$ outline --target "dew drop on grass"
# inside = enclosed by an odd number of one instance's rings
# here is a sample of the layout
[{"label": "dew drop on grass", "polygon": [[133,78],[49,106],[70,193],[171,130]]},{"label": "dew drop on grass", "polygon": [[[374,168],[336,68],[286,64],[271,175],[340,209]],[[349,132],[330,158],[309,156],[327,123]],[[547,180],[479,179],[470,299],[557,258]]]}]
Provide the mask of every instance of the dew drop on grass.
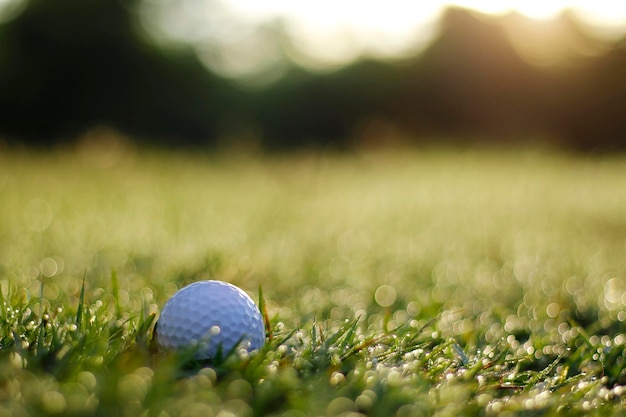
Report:
[{"label": "dew drop on grass", "polygon": [[215,370],[211,368],[204,368],[198,372],[200,373],[198,374],[207,376],[213,385],[217,380],[217,374]]},{"label": "dew drop on grass", "polygon": [[121,377],[117,385],[117,396],[119,400],[123,402],[138,401],[143,401],[144,398],[148,391],[148,386],[145,380],[140,375],[134,374],[125,375]]},{"label": "dew drop on grass", "polygon": [[51,414],[59,414],[65,411],[66,407],[66,400],[64,396],[58,391],[51,390],[43,393],[41,398],[42,404],[42,408],[47,412]]},{"label": "dew drop on grass", "polygon": [[327,409],[327,415],[337,415],[348,412],[357,410],[356,409],[354,402],[350,399],[346,397],[338,397],[329,402]]},{"label": "dew drop on grass", "polygon": [[331,376],[330,381],[331,386],[336,386],[344,382],[345,381],[345,377],[342,373],[338,372],[334,372]]},{"label": "dew drop on grass", "polygon": [[12,352],[9,356],[9,362],[11,366],[17,369],[21,369],[22,367],[26,365],[26,362],[19,353],[15,352]]},{"label": "dew drop on grass", "polygon": [[97,380],[94,374],[88,371],[82,371],[78,373],[76,378],[77,382],[84,386],[87,390],[92,391],[96,388]]}]

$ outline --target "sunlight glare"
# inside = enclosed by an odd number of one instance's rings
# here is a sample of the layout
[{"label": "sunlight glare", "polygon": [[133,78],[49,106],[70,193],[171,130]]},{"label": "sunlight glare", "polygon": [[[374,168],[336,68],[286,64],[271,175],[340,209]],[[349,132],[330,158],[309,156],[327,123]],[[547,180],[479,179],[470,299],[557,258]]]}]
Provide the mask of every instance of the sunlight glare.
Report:
[{"label": "sunlight glare", "polygon": [[457,6],[473,9],[486,14],[500,15],[512,12],[517,12],[528,17],[542,20],[549,19],[560,13],[564,9],[568,7],[569,2],[564,0],[560,1],[532,0],[458,0],[451,3]]},{"label": "sunlight glare", "polygon": [[321,31],[343,26],[356,27],[362,30],[375,30],[393,33],[403,32],[421,23],[431,21],[448,6],[456,6],[476,10],[482,13],[500,15],[514,11],[528,17],[543,20],[551,18],[568,8],[577,10],[584,20],[590,19],[594,24],[618,25],[626,23],[626,3],[613,0],[462,0],[419,2],[408,2],[401,0],[388,0],[384,2],[360,2],[356,0],[332,0],[306,1],[268,0],[262,2],[251,0],[225,0],[229,5],[250,16],[263,19],[277,17],[304,23]]},{"label": "sunlight glare", "polygon": [[352,0],[335,1],[337,0],[299,1],[270,0],[262,2],[253,0],[228,0],[228,4],[241,12],[257,18],[280,17],[316,26],[320,30],[335,28],[339,25],[375,29],[386,29],[392,31],[400,31],[406,27],[418,25],[423,22],[432,21],[445,6],[444,2],[420,2],[410,3],[403,0],[388,0],[384,2],[359,2]]},{"label": "sunlight glare", "polygon": [[388,58],[394,56],[407,55],[422,45],[426,45],[433,34],[432,25],[443,10],[443,2],[422,2],[408,3],[403,0],[389,0],[385,2],[375,2],[357,3],[353,1],[319,0],[315,2],[299,2],[276,0],[261,2],[250,0],[230,0],[229,4],[239,12],[255,19],[276,18],[283,22],[293,42],[296,49],[291,51],[292,59],[310,68],[330,69],[355,59],[364,54]]},{"label": "sunlight glare", "polygon": [[611,0],[602,0],[590,1],[578,0],[572,5],[578,12],[581,18],[590,24],[599,28],[610,29],[618,31],[623,35],[626,24],[626,2],[619,2]]},{"label": "sunlight glare", "polygon": [[565,9],[567,8],[567,2],[550,1],[540,0],[526,0],[518,3],[514,8],[514,10],[528,17],[539,20],[547,20],[553,18],[559,14]]},{"label": "sunlight glare", "polygon": [[[269,81],[277,78],[287,67],[286,62],[291,61],[309,69],[323,72],[335,69],[361,58],[388,59],[399,60],[419,54],[437,35],[439,21],[446,8],[452,6],[465,8],[489,15],[502,16],[513,12],[549,25],[564,10],[570,9],[599,35],[608,39],[617,39],[626,33],[626,3],[613,0],[453,0],[425,1],[387,0],[379,2],[359,2],[355,0],[304,0],[300,1],[282,0],[144,0],[144,19],[155,34],[192,44],[206,66],[223,75],[258,78],[262,72]],[[529,44],[529,39],[538,39],[534,42],[550,44],[540,51],[535,50],[529,59],[546,64],[561,58],[555,51],[564,50],[557,37],[545,43],[540,37],[553,32],[547,25],[540,33],[520,34],[518,43]],[[18,2],[24,0],[0,0]]]},{"label": "sunlight glare", "polygon": [[387,58],[415,53],[425,46],[435,36],[436,22],[447,6],[461,7],[492,15],[503,15],[514,12],[536,20],[549,21],[567,9],[575,10],[581,19],[608,33],[624,32],[623,28],[626,23],[626,4],[612,0],[462,0],[420,2],[407,2],[403,0],[388,0],[384,2],[359,2],[355,0],[332,0],[304,1],[270,0],[259,2],[255,0],[224,0],[239,13],[253,19],[276,19],[283,22],[296,49],[291,52],[291,58],[303,65],[329,69],[365,55]]},{"label": "sunlight glare", "polygon": [[25,8],[27,6],[27,2],[24,0],[0,0],[0,24],[2,24],[10,21],[19,15]]}]

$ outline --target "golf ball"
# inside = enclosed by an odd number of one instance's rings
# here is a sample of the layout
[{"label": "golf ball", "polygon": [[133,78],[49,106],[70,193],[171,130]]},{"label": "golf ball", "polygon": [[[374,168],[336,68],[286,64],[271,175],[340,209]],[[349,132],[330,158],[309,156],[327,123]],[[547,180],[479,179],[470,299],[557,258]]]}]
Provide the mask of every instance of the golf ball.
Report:
[{"label": "golf ball", "polygon": [[175,349],[196,347],[196,359],[206,359],[215,357],[219,350],[225,355],[239,345],[249,351],[258,349],[264,345],[265,339],[264,323],[258,307],[243,290],[229,283],[215,280],[194,282],[177,292],[165,303],[157,324],[157,342],[164,349]]}]

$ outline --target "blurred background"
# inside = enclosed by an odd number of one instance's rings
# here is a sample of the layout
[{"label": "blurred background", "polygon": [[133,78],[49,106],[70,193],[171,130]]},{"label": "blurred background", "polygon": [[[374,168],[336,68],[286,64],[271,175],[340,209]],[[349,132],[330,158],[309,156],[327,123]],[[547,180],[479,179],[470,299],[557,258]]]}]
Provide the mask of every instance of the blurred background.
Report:
[{"label": "blurred background", "polygon": [[521,146],[529,144],[583,151],[622,151],[626,149],[626,4],[614,1],[490,1],[484,0],[413,2],[394,0],[361,3],[355,0],[330,1],[174,0],[0,0],[0,143],[10,146],[48,147],[125,137],[129,142],[157,146],[207,149],[238,148],[260,150],[335,149],[339,150],[417,144],[443,144]]}]

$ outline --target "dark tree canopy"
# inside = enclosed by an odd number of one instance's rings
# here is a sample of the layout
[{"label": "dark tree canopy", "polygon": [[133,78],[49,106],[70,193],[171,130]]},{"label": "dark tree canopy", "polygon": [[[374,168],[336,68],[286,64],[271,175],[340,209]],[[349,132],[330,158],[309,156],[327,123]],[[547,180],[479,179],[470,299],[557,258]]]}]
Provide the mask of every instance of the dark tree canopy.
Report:
[{"label": "dark tree canopy", "polygon": [[20,17],[0,28],[0,129],[4,134],[37,144],[45,144],[68,139],[93,126],[108,125],[135,135],[171,142],[204,141],[213,138],[218,113],[215,109],[227,86],[209,74],[190,52],[165,53],[149,43],[138,34],[133,8],[135,1],[99,0],[82,1],[68,0],[32,0]]}]

